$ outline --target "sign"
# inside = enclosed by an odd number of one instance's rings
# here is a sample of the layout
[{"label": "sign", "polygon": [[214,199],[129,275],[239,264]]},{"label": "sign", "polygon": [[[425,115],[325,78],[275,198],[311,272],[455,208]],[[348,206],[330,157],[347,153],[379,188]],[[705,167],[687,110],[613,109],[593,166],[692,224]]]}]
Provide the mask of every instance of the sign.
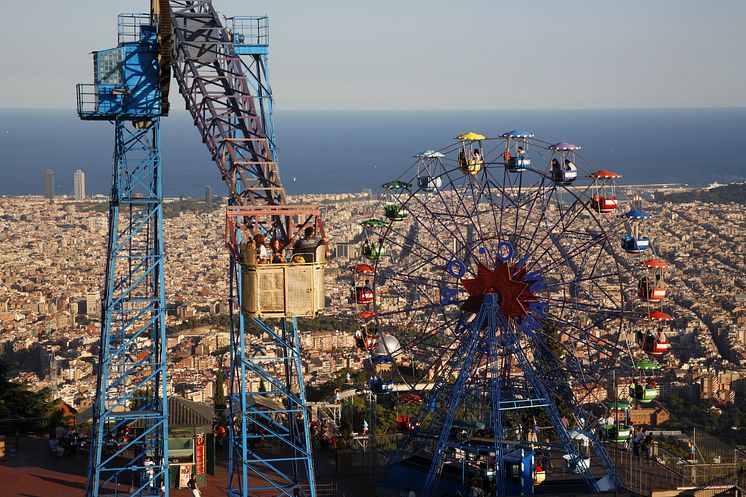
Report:
[{"label": "sign", "polygon": [[199,475],[204,474],[206,469],[206,459],[205,455],[206,451],[205,438],[205,433],[198,433],[195,438],[195,452],[196,474]]},{"label": "sign", "polygon": [[179,483],[178,488],[186,488],[189,481],[191,477],[192,469],[192,465],[181,465],[179,471]]}]

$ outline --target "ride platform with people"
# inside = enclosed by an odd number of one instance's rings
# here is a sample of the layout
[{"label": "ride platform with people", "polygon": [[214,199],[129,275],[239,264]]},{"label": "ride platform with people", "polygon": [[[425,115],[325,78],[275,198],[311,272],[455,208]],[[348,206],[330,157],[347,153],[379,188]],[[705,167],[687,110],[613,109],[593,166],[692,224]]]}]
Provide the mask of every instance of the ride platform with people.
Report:
[{"label": "ride platform with people", "polygon": [[239,262],[241,269],[242,314],[249,317],[315,316],[325,305],[324,281],[323,277],[329,250],[319,207],[291,206],[228,207],[226,214],[226,243],[232,254]]}]

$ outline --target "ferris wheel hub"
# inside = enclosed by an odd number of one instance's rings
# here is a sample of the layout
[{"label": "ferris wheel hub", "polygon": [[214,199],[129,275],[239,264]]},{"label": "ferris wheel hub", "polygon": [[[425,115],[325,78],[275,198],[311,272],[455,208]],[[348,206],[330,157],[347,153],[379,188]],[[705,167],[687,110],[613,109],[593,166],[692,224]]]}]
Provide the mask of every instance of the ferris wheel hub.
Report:
[{"label": "ferris wheel hub", "polygon": [[529,280],[524,280],[525,271],[516,269],[515,265],[497,259],[495,269],[491,269],[482,263],[478,263],[476,277],[472,279],[461,278],[461,283],[469,296],[460,309],[466,312],[476,313],[484,302],[486,295],[495,295],[501,312],[506,320],[515,319],[520,321],[528,315],[528,302],[534,298],[534,294],[529,289],[533,282]]}]

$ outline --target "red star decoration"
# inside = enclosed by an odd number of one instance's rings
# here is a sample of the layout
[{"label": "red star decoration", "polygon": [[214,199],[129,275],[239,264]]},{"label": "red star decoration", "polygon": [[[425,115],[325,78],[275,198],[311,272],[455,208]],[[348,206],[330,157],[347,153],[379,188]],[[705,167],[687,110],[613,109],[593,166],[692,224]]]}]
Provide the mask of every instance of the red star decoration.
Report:
[{"label": "red star decoration", "polygon": [[522,301],[534,295],[527,291],[531,283],[519,280],[514,280],[511,274],[511,265],[498,261],[496,268],[492,270],[483,264],[478,262],[476,279],[462,279],[461,283],[470,296],[462,306],[462,310],[469,312],[477,312],[483,300],[482,295],[489,293],[496,293],[499,297],[499,307],[506,320],[513,318],[521,319],[527,316],[528,312]]}]

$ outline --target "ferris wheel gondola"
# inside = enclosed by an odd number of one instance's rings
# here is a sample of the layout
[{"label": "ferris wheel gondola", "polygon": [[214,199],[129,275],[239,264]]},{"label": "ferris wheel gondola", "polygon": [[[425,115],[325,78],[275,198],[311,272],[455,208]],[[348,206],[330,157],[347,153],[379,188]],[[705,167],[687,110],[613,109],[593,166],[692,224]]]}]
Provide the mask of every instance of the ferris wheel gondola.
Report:
[{"label": "ferris wheel gondola", "polygon": [[644,301],[650,303],[660,303],[666,297],[667,291],[667,286],[664,277],[664,271],[670,267],[668,263],[658,259],[651,259],[644,262],[645,273],[638,283],[638,296]]},{"label": "ferris wheel gondola", "polygon": [[460,141],[458,160],[459,169],[465,174],[470,175],[476,175],[482,170],[484,163],[484,153],[482,145],[482,141],[486,139],[486,136],[473,132],[466,132],[454,138]]},{"label": "ferris wheel gondola", "polygon": [[639,373],[639,377],[634,379],[632,385],[630,385],[630,397],[635,400],[638,404],[645,405],[649,404],[658,398],[660,394],[660,390],[656,380],[656,376],[661,367],[656,361],[648,359],[642,359],[635,364],[635,367]]},{"label": "ferris wheel gondola", "polygon": [[519,173],[524,171],[531,166],[531,160],[528,154],[529,144],[529,139],[533,137],[533,133],[522,130],[511,130],[500,135],[505,141],[505,147],[501,156],[505,161],[505,166],[508,171],[515,173]]},{"label": "ferris wheel gondola", "polygon": [[644,228],[644,222],[652,216],[639,210],[631,210],[621,215],[625,220],[626,233],[621,239],[621,244],[623,249],[627,254],[634,255],[639,255],[646,251],[649,247],[650,243],[649,237],[645,235]]},{"label": "ferris wheel gondola", "polygon": [[548,149],[552,151],[552,156],[549,165],[549,173],[552,179],[556,184],[565,186],[571,184],[576,180],[578,173],[576,163],[577,161],[575,155],[576,151],[581,149],[581,146],[566,142],[559,142],[549,146]]},{"label": "ferris wheel gondola", "polygon": [[411,188],[411,184],[400,181],[390,181],[380,186],[387,192],[389,200],[384,207],[384,216],[391,221],[403,221],[408,215],[408,210],[395,201],[397,195],[407,191]]},{"label": "ferris wheel gondola", "polygon": [[648,313],[647,319],[657,325],[655,331],[648,329],[642,338],[642,349],[652,357],[661,357],[667,354],[671,349],[671,345],[667,338],[666,334],[662,325],[667,322],[673,321],[674,317],[657,309]]},{"label": "ferris wheel gondola", "polygon": [[439,152],[431,150],[428,150],[414,156],[417,160],[417,184],[421,191],[428,193],[434,192],[442,186],[442,178],[433,174],[434,168],[438,167],[445,155]]},{"label": "ferris wheel gondola", "polygon": [[592,187],[593,193],[590,204],[592,209],[603,214],[610,213],[617,209],[619,201],[616,192],[617,189],[616,180],[622,177],[620,174],[606,170],[601,170],[591,173],[590,177],[594,180]]}]

